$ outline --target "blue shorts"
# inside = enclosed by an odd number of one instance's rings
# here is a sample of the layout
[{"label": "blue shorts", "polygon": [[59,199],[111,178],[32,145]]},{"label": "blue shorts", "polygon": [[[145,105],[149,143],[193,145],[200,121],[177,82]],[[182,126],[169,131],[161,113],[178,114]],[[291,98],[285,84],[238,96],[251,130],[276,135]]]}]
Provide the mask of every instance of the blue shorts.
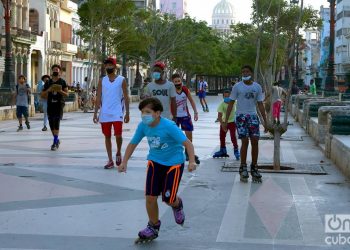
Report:
[{"label": "blue shorts", "polygon": [[202,99],[206,97],[206,92],[205,91],[202,91],[198,92],[198,96],[201,100]]},{"label": "blue shorts", "polygon": [[192,121],[190,116],[185,116],[187,117],[178,117],[176,118],[176,122],[177,126],[182,127],[180,128],[184,131],[193,131],[194,129]]},{"label": "blue shorts", "polygon": [[236,122],[237,130],[239,138],[240,139],[248,137],[255,137],[259,138],[260,136],[259,123],[260,125],[259,119],[257,115],[245,114],[240,114],[236,116]]},{"label": "blue shorts", "polygon": [[146,180],[146,187],[145,194],[148,196],[158,196],[162,193],[162,201],[167,203],[171,203],[175,202],[179,186],[184,168],[184,164],[181,164],[173,166],[165,166],[153,161],[148,161],[147,175]]},{"label": "blue shorts", "polygon": [[29,115],[28,114],[28,107],[24,106],[16,106],[16,115],[18,119],[23,117],[21,116],[23,115],[26,119]]}]

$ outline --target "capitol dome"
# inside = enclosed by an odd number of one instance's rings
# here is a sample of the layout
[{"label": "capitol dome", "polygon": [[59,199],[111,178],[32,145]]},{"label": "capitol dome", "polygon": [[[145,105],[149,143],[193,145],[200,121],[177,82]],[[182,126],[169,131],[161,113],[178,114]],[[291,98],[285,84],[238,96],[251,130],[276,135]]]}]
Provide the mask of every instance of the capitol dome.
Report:
[{"label": "capitol dome", "polygon": [[230,26],[235,23],[235,18],[233,6],[229,1],[230,0],[220,0],[220,2],[214,7],[212,17],[212,28],[216,30],[221,34],[226,34],[230,33]]},{"label": "capitol dome", "polygon": [[231,3],[226,0],[221,0],[214,8],[213,12],[213,16],[224,15],[234,15],[233,7]]}]

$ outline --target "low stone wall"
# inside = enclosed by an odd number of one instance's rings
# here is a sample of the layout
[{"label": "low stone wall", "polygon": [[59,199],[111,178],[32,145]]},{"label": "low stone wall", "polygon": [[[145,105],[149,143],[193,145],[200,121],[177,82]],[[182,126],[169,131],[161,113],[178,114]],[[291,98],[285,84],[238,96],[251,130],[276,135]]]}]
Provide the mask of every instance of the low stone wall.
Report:
[{"label": "low stone wall", "polygon": [[350,135],[334,135],[328,138],[329,149],[330,151],[329,153],[328,151],[329,157],[338,167],[343,173],[345,175],[350,178]]}]

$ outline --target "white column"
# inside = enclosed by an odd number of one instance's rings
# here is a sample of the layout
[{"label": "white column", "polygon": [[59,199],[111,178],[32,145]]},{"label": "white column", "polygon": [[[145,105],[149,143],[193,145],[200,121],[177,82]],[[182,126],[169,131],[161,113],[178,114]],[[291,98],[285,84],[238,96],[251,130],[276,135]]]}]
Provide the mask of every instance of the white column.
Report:
[{"label": "white column", "polygon": [[[31,55],[32,49],[28,55],[27,62],[27,75],[28,83],[32,86],[34,86],[35,83],[31,80],[33,80],[32,78],[31,63]],[[38,76],[39,78],[39,75]]]},{"label": "white column", "polygon": [[11,7],[11,17],[12,15],[11,22],[11,27],[17,27],[17,7],[15,2],[12,2]]},{"label": "white column", "polygon": [[22,19],[23,18],[22,22],[23,22],[22,26],[24,30],[29,30],[29,12],[28,5],[26,6],[24,6],[22,10],[23,14],[23,15]]},{"label": "white column", "polygon": [[22,22],[22,5],[20,4],[18,5],[17,6],[17,28],[19,29],[23,29]]}]

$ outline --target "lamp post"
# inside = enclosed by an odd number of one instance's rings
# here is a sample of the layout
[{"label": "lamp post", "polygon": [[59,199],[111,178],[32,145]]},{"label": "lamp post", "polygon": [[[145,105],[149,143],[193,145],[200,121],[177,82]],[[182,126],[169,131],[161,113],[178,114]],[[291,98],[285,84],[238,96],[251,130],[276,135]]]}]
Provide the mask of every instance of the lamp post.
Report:
[{"label": "lamp post", "polygon": [[327,0],[330,4],[330,27],[329,48],[329,54],[327,71],[327,75],[325,83],[325,90],[330,91],[334,91],[334,86],[336,81],[334,64],[335,66],[334,59],[334,53],[335,33],[335,4],[336,0]]},{"label": "lamp post", "polygon": [[[298,29],[296,36],[296,44],[294,45],[295,53],[295,78],[296,82],[298,82],[299,76],[299,31]],[[290,4],[297,5],[299,4],[299,0],[290,0]]]},{"label": "lamp post", "polygon": [[5,71],[3,77],[3,88],[14,89],[15,87],[15,78],[13,70],[12,53],[11,29],[10,20],[11,22],[11,0],[1,0],[3,5],[5,14],[4,13],[5,25],[5,33],[6,45],[5,66]]}]

